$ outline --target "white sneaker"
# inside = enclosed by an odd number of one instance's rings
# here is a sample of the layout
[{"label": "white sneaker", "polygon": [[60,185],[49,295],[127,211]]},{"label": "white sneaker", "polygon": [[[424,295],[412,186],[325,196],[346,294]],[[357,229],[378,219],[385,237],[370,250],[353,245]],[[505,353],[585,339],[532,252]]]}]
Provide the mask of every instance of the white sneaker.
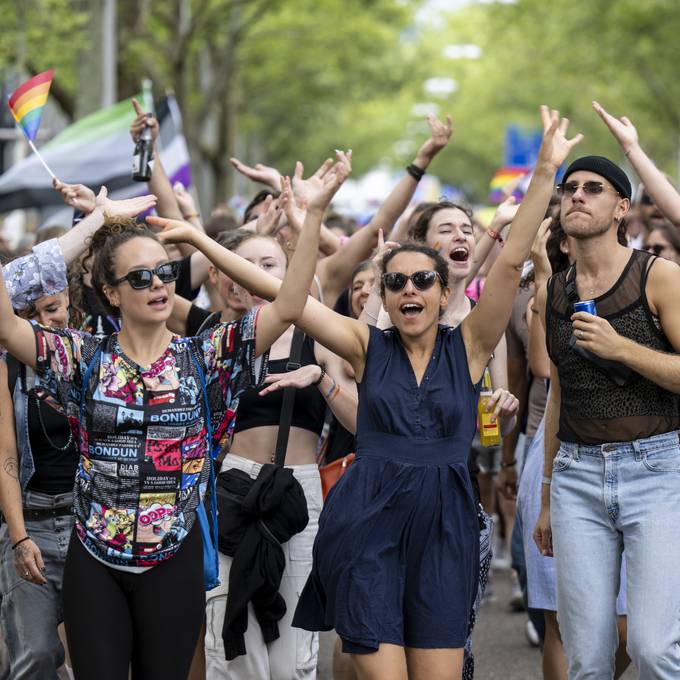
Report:
[{"label": "white sneaker", "polygon": [[525,627],[525,634],[530,646],[535,648],[540,646],[540,638],[531,620],[527,620]]}]

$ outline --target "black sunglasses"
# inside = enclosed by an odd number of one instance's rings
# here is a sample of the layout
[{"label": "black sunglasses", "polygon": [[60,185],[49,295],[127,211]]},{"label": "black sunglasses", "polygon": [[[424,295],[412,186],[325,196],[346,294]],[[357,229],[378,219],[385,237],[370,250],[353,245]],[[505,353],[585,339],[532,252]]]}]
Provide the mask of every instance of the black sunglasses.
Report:
[{"label": "black sunglasses", "polygon": [[170,283],[177,280],[179,273],[179,263],[174,261],[158,265],[155,269],[144,268],[132,270],[122,277],[112,282],[116,285],[127,281],[132,288],[138,290],[147,288],[151,286],[154,274],[158,277],[162,283]]},{"label": "black sunglasses", "polygon": [[443,284],[439,275],[436,271],[430,270],[418,271],[409,276],[400,272],[392,272],[384,273],[382,278],[385,288],[393,292],[401,291],[406,285],[409,280],[411,280],[415,288],[421,291],[425,291],[432,287],[437,279]]},{"label": "black sunglasses", "polygon": [[596,181],[586,181],[581,185],[576,182],[562,182],[556,186],[559,197],[570,197],[574,195],[579,188],[582,188],[585,194],[592,195],[598,195],[602,193],[606,190],[610,190],[620,195],[619,192],[612,188],[606,187],[602,182]]},{"label": "black sunglasses", "polygon": [[655,244],[651,245],[646,245],[642,247],[642,250],[653,253],[654,255],[658,256],[665,250],[666,246],[659,244]]}]

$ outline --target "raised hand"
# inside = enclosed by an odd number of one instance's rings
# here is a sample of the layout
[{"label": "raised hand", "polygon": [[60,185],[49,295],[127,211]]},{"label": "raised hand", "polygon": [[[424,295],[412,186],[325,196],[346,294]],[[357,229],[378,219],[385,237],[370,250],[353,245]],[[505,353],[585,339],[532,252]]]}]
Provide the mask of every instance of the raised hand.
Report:
[{"label": "raised hand", "polygon": [[106,217],[134,217],[156,206],[157,197],[151,194],[128,199],[114,200],[108,198],[108,192],[105,186],[102,186],[99,193],[96,198],[96,203],[97,207],[101,208]]},{"label": "raised hand", "polygon": [[282,177],[280,186],[281,192],[279,199],[279,206],[284,211],[287,223],[294,235],[298,235],[302,228],[305,219],[306,211],[297,206],[295,200],[291,181],[289,177]]},{"label": "raised hand", "polygon": [[499,229],[511,223],[515,216],[519,208],[515,197],[511,195],[507,197],[504,201],[499,204],[493,217],[492,222],[494,229]]},{"label": "raised hand", "polygon": [[193,245],[193,238],[200,232],[192,225],[183,221],[165,218],[157,216],[148,216],[146,222],[151,225],[160,229],[157,235],[160,241],[165,244],[170,244],[185,243]]},{"label": "raised hand", "polygon": [[559,111],[550,109],[543,104],[540,109],[543,127],[543,140],[539,151],[537,166],[543,166],[555,173],[566,159],[573,148],[583,139],[583,135],[579,133],[570,140],[566,136],[569,124],[569,118],[560,118]]},{"label": "raised hand", "polygon": [[154,116],[147,117],[146,113],[138,101],[133,98],[132,103],[134,109],[137,115],[131,125],[130,133],[134,142],[138,140],[144,128],[148,126],[151,130],[152,140],[154,144],[159,134],[159,125],[157,120]]},{"label": "raised hand", "polygon": [[268,195],[263,204],[263,210],[258,216],[256,221],[255,230],[259,235],[270,236],[274,234],[278,228],[283,212],[281,205],[281,201],[274,199],[272,195]]},{"label": "raised hand", "polygon": [[253,167],[246,165],[236,158],[232,157],[229,162],[238,172],[252,180],[266,185],[275,190],[279,189],[281,178],[279,171],[275,168],[258,163]]},{"label": "raised hand", "polygon": [[[308,210],[314,210],[325,211],[334,195],[349,175],[351,171],[351,163],[352,151],[344,152],[336,149],[336,154],[339,160],[334,165],[327,160],[316,173],[307,181],[305,202]],[[295,186],[295,179],[293,179],[293,190]]]},{"label": "raised hand", "polygon": [[441,121],[433,114],[427,115],[427,122],[431,131],[431,137],[425,141],[416,154],[416,163],[421,166],[420,160],[425,168],[432,160],[448,143],[451,137],[453,130],[453,121],[450,115],[447,114],[445,123]]},{"label": "raised hand", "polygon": [[296,201],[302,208],[306,207],[309,194],[323,184],[323,178],[333,165],[332,159],[328,158],[322,164],[308,179],[303,179],[304,167],[302,163],[298,161],[295,167],[294,175],[292,179],[292,186]]},{"label": "raised hand", "polygon": [[389,241],[385,241],[382,227],[378,231],[378,245],[375,253],[371,260],[376,277],[376,283],[379,282],[380,277],[382,274],[382,265],[384,257],[392,250],[401,246],[398,242]]},{"label": "raised hand", "polygon": [[65,203],[76,210],[80,210],[86,214],[90,213],[97,207],[95,194],[90,188],[82,184],[67,184],[57,179],[53,179],[53,187],[60,192]]},{"label": "raised hand", "polygon": [[597,101],[592,101],[592,107],[606,125],[621,147],[625,154],[629,153],[631,149],[638,145],[638,134],[636,128],[625,115],[618,119],[607,112]]},{"label": "raised hand", "polygon": [[551,276],[552,270],[549,258],[547,252],[547,241],[550,235],[550,226],[552,222],[552,218],[548,217],[542,221],[532,245],[530,257],[534,265],[535,279],[543,281]]},{"label": "raised hand", "polygon": [[178,205],[183,216],[198,216],[198,210],[197,210],[192,196],[180,181],[176,181],[173,186],[173,191]]}]

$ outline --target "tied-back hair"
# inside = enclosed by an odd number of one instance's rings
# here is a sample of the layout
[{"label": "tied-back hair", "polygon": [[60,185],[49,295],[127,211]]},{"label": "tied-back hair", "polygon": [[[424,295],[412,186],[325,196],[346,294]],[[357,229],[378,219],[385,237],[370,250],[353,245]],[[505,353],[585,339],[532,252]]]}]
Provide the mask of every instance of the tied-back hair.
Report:
[{"label": "tied-back hair", "polygon": [[412,230],[412,237],[414,241],[424,243],[426,240],[428,230],[432,217],[441,210],[446,209],[455,209],[459,210],[468,216],[472,220],[473,214],[471,209],[467,206],[450,201],[447,199],[443,199],[437,202],[429,204],[426,208],[421,211]]},{"label": "tied-back hair", "polygon": [[156,242],[161,243],[156,234],[146,224],[138,222],[133,218],[125,218],[120,217],[113,219],[108,219],[91,237],[88,250],[82,261],[90,262],[92,286],[108,314],[119,315],[119,310],[110,304],[104,292],[104,285],[115,286],[115,259],[116,253],[120,246],[135,238],[148,238]]},{"label": "tied-back hair", "polygon": [[[434,265],[433,269],[438,275],[442,289],[448,288],[449,273],[447,261],[434,249],[422,243],[412,241],[402,244],[399,248],[395,248],[386,253],[382,261],[382,272],[386,272],[388,263],[396,256],[403,253],[417,253],[424,254],[432,260]],[[382,298],[385,294],[385,289],[382,277],[380,287]]]}]

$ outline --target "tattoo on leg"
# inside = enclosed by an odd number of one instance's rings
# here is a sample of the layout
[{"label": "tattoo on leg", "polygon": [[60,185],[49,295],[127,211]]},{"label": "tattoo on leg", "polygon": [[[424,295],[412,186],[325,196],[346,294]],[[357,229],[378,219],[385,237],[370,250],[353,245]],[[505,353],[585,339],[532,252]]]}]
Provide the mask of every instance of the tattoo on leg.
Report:
[{"label": "tattoo on leg", "polygon": [[19,478],[19,471],[18,462],[15,457],[11,457],[5,462],[4,467],[4,472],[12,478],[18,480]]}]

